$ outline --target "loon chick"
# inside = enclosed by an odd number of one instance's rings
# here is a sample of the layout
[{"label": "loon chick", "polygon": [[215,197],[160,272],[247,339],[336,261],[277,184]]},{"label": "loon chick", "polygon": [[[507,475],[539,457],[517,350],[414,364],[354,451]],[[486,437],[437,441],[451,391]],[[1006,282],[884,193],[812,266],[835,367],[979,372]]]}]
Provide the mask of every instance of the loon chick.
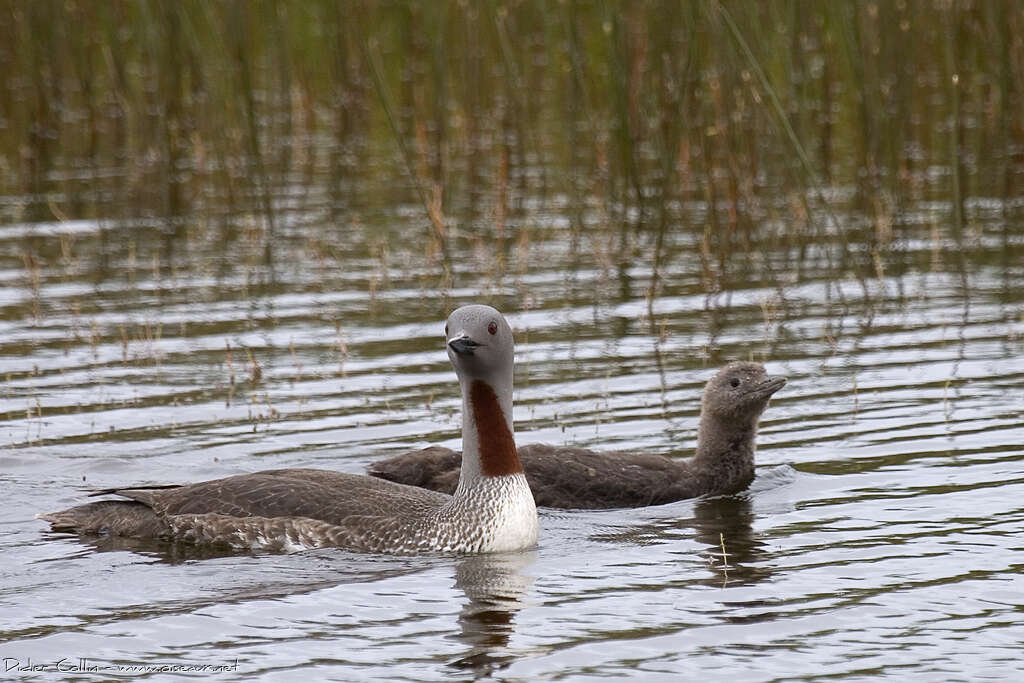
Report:
[{"label": "loon chick", "polygon": [[449,316],[445,329],[447,352],[461,383],[463,403],[463,457],[457,487],[448,495],[361,475],[314,469],[269,470],[180,486],[146,486],[109,489],[92,495],[114,494],[130,500],[104,500],[41,516],[54,530],[139,537],[160,537],[204,543],[226,543],[238,547],[292,550],[328,546],[387,553],[446,551],[469,553],[511,551],[536,545],[538,526],[536,507],[515,448],[512,419],[513,337],[511,328],[499,312],[489,306],[475,305],[460,307]]},{"label": "loon chick", "polygon": [[[543,444],[531,444],[520,447],[518,453],[538,506],[567,509],[600,509],[634,507],[662,504],[703,495],[732,494],[745,489],[754,478],[755,440],[759,419],[771,396],[787,382],[783,377],[769,377],[761,363],[732,362],[720,370],[707,384],[704,390],[696,453],[691,460],[681,461],[658,455],[616,451],[597,452],[577,447],[559,447]],[[435,446],[375,462],[368,470],[372,476],[439,491],[451,491],[455,485],[461,454],[446,448]]]}]

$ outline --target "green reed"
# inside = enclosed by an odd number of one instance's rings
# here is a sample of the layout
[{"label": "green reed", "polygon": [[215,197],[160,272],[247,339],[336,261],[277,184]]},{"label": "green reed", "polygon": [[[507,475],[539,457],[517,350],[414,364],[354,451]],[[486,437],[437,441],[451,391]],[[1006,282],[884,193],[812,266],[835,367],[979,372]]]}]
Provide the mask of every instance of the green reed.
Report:
[{"label": "green reed", "polygon": [[[167,251],[187,238],[185,216],[202,216],[231,240],[242,227],[222,216],[241,213],[259,220],[263,259],[269,261],[282,207],[279,195],[288,184],[325,187],[337,206],[384,207],[406,202],[422,207],[421,235],[429,253],[447,262],[448,225],[496,237],[495,221],[515,220],[529,199],[568,198],[575,231],[605,229],[629,235],[683,229],[697,235],[712,280],[726,255],[766,240],[784,240],[801,249],[835,221],[821,192],[841,187],[866,220],[841,226],[844,240],[883,249],[892,239],[892,216],[921,199],[950,201],[950,222],[959,235],[967,221],[965,198],[1020,196],[1024,125],[1024,10],[1017,2],[926,1],[876,2],[581,2],[288,2],[269,0],[110,2],[35,0],[0,2],[0,191],[10,199],[0,206],[0,221],[159,217]],[[694,201],[707,208],[697,217],[674,208]],[[762,230],[773,220],[786,226],[782,234]]]}]

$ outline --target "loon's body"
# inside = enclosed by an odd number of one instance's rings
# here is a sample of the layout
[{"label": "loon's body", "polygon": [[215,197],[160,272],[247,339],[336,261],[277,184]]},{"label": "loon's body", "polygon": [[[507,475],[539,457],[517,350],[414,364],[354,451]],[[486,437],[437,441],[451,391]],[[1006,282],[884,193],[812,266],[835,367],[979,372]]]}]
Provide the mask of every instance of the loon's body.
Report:
[{"label": "loon's body", "polygon": [[[785,379],[769,377],[761,364],[748,362],[733,362],[721,369],[707,384],[704,391],[696,455],[691,459],[683,461],[652,454],[618,451],[595,451],[578,447],[528,444],[517,450],[537,506],[567,509],[602,509],[656,505],[698,496],[732,494],[745,489],[754,478],[755,441],[759,419],[771,396],[785,384]],[[368,470],[371,475],[387,480],[444,492],[455,489],[463,455],[450,449],[435,446],[376,462]]]},{"label": "loon's body", "polygon": [[109,489],[93,495],[113,494],[129,500],[104,500],[41,516],[56,529],[91,534],[168,538],[201,543],[226,543],[233,546],[287,550],[331,546],[385,553],[444,551],[473,553],[516,550],[533,546],[537,538],[537,511],[516,452],[511,418],[513,347],[512,332],[504,318],[493,307],[464,306],[451,314],[446,329],[448,354],[461,382],[463,399],[463,457],[457,486],[449,495],[360,475],[313,469],[270,470],[187,485]]}]

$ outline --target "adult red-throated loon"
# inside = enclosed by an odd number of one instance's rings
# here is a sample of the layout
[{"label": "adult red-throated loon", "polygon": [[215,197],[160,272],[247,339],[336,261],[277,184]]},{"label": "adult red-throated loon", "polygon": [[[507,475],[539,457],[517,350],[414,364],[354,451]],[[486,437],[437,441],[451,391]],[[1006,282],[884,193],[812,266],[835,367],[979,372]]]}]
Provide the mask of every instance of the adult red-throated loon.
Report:
[{"label": "adult red-throated loon", "polygon": [[463,456],[456,489],[448,495],[361,475],[313,469],[270,470],[181,486],[120,488],[99,492],[129,499],[99,501],[41,516],[56,530],[141,537],[162,537],[189,541],[286,550],[330,546],[389,553],[411,553],[431,551],[492,552],[515,550],[535,546],[538,530],[536,507],[516,452],[512,425],[513,339],[511,328],[499,312],[489,306],[471,305],[457,309],[449,316],[445,330],[448,355],[460,380],[463,402]]}]

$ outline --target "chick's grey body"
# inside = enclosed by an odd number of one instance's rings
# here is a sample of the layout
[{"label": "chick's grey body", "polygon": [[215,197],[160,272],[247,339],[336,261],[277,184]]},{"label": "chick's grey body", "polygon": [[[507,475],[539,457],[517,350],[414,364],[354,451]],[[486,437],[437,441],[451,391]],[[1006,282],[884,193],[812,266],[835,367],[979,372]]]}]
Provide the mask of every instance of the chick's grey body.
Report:
[{"label": "chick's grey body", "polygon": [[[359,475],[315,469],[277,469],[178,486],[117,488],[93,495],[116,495],[128,500],[104,500],[41,516],[56,530],[138,537],[156,537],[197,542],[286,550],[328,546],[392,553],[435,551],[482,552],[520,549],[535,544],[537,532],[536,509],[515,453],[511,427],[512,334],[501,314],[487,306],[466,306],[451,314],[446,329],[449,353],[462,385],[467,414],[463,416],[464,443],[471,454],[455,489],[446,494]],[[486,420],[485,429],[477,430],[478,420]]]},{"label": "chick's grey body", "polygon": [[[697,452],[692,459],[681,461],[658,455],[621,451],[596,451],[582,448],[532,444],[519,447],[518,454],[538,506],[567,509],[600,509],[657,505],[702,495],[731,494],[744,490],[754,478],[755,443],[758,421],[771,395],[785,384],[785,379],[768,377],[762,364],[735,361],[724,367],[708,383],[704,391]],[[432,447],[373,463],[368,470],[371,475],[436,491],[451,491],[457,482],[461,453],[442,447]]]}]

